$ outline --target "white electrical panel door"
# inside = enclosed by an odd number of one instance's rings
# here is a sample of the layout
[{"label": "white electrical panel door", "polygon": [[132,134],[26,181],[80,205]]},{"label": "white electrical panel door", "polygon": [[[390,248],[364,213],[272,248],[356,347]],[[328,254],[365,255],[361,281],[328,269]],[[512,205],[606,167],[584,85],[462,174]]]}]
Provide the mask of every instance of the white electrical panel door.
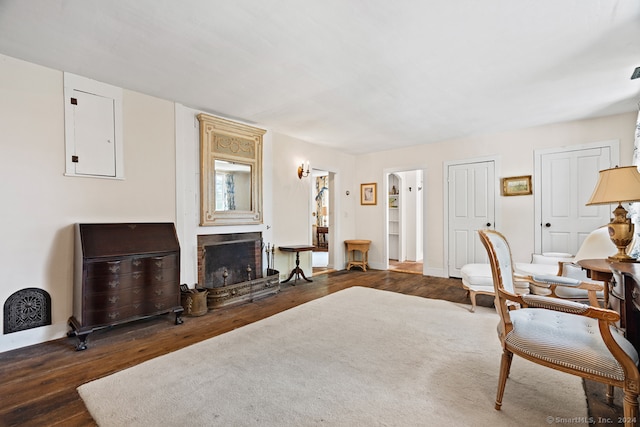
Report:
[{"label": "white electrical panel door", "polygon": [[90,79],[64,72],[65,129],[65,175],[70,176],[124,179],[122,113],[122,89]]},{"label": "white electrical panel door", "polygon": [[115,177],[116,173],[115,114],[115,101],[110,98],[74,90],[71,100],[73,115],[73,126],[75,146],[75,156],[72,160],[75,166],[75,174],[82,175],[90,175],[110,177]]}]

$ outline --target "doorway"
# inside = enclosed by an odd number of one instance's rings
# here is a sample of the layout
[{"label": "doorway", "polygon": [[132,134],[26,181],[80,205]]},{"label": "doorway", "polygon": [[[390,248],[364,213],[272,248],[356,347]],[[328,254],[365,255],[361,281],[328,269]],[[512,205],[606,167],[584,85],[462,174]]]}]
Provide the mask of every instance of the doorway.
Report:
[{"label": "doorway", "polygon": [[388,269],[417,274],[423,274],[423,169],[392,172],[386,175],[385,190],[388,195],[386,199],[386,232]]},{"label": "doorway", "polygon": [[312,169],[311,219],[311,238],[314,248],[312,252],[312,263],[313,275],[321,274],[333,270],[330,266],[330,253],[332,228],[331,219],[333,208],[331,201],[333,196],[331,191],[333,179],[330,172],[324,170]]}]

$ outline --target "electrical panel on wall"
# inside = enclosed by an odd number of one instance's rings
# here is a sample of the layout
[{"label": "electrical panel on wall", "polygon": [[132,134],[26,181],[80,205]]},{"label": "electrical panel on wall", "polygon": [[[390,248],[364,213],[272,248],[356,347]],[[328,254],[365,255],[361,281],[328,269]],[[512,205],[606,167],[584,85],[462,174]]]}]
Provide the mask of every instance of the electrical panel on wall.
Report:
[{"label": "electrical panel on wall", "polygon": [[65,121],[65,176],[79,176],[124,179],[122,124],[122,89],[86,78],[69,73],[64,73]]}]

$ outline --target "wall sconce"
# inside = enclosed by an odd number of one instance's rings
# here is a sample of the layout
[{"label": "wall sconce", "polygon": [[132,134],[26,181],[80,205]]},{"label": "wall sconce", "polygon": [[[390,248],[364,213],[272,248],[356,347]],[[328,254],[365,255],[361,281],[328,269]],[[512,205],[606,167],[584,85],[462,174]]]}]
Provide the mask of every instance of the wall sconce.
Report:
[{"label": "wall sconce", "polygon": [[297,170],[297,174],[300,180],[302,177],[306,177],[309,176],[310,172],[309,166],[309,162],[307,160],[306,165],[306,172],[304,168],[304,163],[299,166]]}]

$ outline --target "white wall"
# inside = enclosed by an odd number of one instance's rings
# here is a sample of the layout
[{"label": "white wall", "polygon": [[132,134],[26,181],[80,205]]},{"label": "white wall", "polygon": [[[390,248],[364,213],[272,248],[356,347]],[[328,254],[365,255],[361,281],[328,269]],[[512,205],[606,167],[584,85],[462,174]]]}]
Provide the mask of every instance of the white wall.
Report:
[{"label": "white wall", "polygon": [[[500,159],[500,169],[496,171],[497,178],[524,175],[534,175],[534,149],[569,146],[601,141],[620,140],[621,165],[631,165],[634,131],[637,112],[587,120],[569,122],[447,141],[366,155],[359,158],[356,178],[357,182],[384,182],[384,170],[426,169],[423,193],[426,208],[424,213],[425,235],[424,254],[425,272],[437,276],[444,276],[446,271],[444,245],[443,188],[443,163],[449,161],[495,156]],[[534,196],[519,196],[515,197],[500,197],[497,203],[502,224],[496,224],[498,230],[504,233],[510,241],[514,257],[517,261],[529,261],[534,248]],[[383,246],[384,238],[384,206],[356,206],[355,215],[362,219],[356,223],[358,238],[372,239],[372,250],[369,255],[370,263],[380,267],[384,262]]]},{"label": "white wall", "polygon": [[0,352],[64,336],[67,330],[67,321],[72,313],[73,261],[73,224],[77,222],[175,221],[174,103],[125,90],[123,95],[125,180],[70,177],[64,176],[65,162],[63,91],[63,72],[57,71],[0,55],[0,198],[2,205],[0,231],[0,302],[4,302],[14,292],[27,287],[36,287],[46,290],[52,297],[52,325],[13,333],[0,335]]},{"label": "white wall", "polygon": [[[353,215],[355,206],[359,201],[359,186],[354,185],[354,176],[356,165],[356,157],[281,134],[274,134],[274,159],[273,176],[274,190],[271,194],[274,206],[273,231],[276,238],[274,242],[277,246],[305,244],[312,244],[311,228],[312,204],[310,203],[313,181],[311,176],[298,179],[297,168],[303,161],[309,160],[311,168],[332,172],[335,178],[334,189],[330,194],[332,199],[329,205],[330,225],[329,248],[329,265],[339,270],[345,268],[345,255],[344,240],[358,238],[355,231],[358,218]],[[286,253],[276,253],[276,267],[286,278],[295,265],[293,256]],[[310,274],[312,270],[311,252],[302,252],[300,256],[302,270]]]}]

